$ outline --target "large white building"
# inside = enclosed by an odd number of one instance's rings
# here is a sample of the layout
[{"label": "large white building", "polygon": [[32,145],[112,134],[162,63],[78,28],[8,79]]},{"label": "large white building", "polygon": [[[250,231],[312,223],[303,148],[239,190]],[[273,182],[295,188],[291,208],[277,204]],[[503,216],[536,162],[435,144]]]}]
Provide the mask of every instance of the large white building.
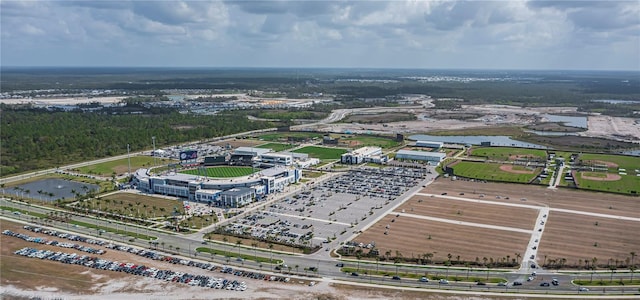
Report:
[{"label": "large white building", "polygon": [[293,157],[292,155],[277,153],[269,152],[271,153],[265,153],[260,155],[259,160],[264,164],[274,165],[278,165],[291,166],[293,163]]},{"label": "large white building", "polygon": [[375,156],[380,156],[382,153],[382,149],[379,147],[363,147],[344,154],[341,157],[341,163],[346,164],[357,164],[364,163],[366,160]]},{"label": "large white building", "polygon": [[436,163],[439,163],[446,158],[446,153],[438,152],[427,152],[423,151],[405,150],[398,150],[395,157],[396,159],[415,160],[424,161]]},{"label": "large white building", "polygon": [[[246,176],[226,179],[218,179],[179,173],[171,173],[164,175],[150,175],[147,169],[138,169],[134,175],[132,184],[139,190],[145,192],[173,196],[199,202],[209,203],[216,206],[227,207],[233,203],[233,207],[245,206],[247,198],[246,194],[251,194],[251,200],[260,199],[268,194],[283,191],[286,186],[299,182],[302,176],[302,171],[294,167],[276,166],[271,168],[261,170],[254,174]],[[237,188],[244,188],[240,194],[234,193],[229,194],[224,192]],[[229,200],[233,198],[239,201]]]}]

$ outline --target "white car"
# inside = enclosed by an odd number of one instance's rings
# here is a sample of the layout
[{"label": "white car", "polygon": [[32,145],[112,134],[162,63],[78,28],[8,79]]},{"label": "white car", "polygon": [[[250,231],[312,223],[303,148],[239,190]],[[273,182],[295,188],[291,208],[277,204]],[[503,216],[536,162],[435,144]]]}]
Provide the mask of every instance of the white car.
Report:
[{"label": "white car", "polygon": [[441,284],[448,284],[449,283],[448,280],[444,279],[440,279],[439,282]]},{"label": "white car", "polygon": [[580,287],[579,291],[582,292],[587,292],[590,290],[588,288],[584,287]]}]

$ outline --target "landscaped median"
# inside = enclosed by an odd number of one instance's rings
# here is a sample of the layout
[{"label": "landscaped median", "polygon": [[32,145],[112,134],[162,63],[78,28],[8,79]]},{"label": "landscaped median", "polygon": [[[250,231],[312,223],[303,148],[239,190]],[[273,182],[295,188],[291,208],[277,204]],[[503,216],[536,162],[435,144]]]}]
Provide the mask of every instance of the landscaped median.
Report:
[{"label": "landscaped median", "polygon": [[199,247],[195,250],[200,253],[208,253],[214,255],[218,255],[234,259],[241,258],[239,259],[246,260],[255,261],[259,263],[263,263],[274,264],[278,265],[283,263],[283,261],[279,259],[272,259],[259,256],[255,255],[251,255],[234,253],[230,251],[214,249],[206,247]]},{"label": "landscaped median", "polygon": [[349,274],[354,273],[376,276],[399,276],[400,278],[413,279],[417,280],[423,277],[425,277],[431,280],[437,280],[444,279],[457,282],[461,281],[466,282],[477,282],[494,283],[507,282],[506,278],[492,277],[464,276],[454,275],[446,276],[446,270],[439,271],[423,272],[413,271],[415,272],[399,271],[398,272],[387,270],[376,270],[368,268],[362,268],[342,267],[341,271]]},{"label": "landscaped median", "polygon": [[601,279],[595,280],[587,279],[573,280],[572,282],[577,285],[584,286],[640,286],[640,279],[632,279],[634,280],[626,279],[620,279],[616,278],[612,280],[606,279]]}]

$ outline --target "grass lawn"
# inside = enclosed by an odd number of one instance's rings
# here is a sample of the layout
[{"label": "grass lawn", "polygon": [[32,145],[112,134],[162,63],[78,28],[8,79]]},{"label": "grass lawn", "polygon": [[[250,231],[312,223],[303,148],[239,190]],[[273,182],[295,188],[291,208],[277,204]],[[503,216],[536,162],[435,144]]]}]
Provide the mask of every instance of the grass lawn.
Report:
[{"label": "grass lawn", "polygon": [[[111,176],[114,172],[118,175],[128,172],[128,159],[124,159],[116,160],[83,167],[77,169],[78,172],[86,174],[105,176]],[[131,168],[132,172],[140,168],[153,166],[153,162],[154,158],[149,156],[134,156],[130,158],[131,162]],[[177,161],[164,158],[156,158],[156,165],[161,165]]]},{"label": "grass lawn", "polygon": [[546,159],[546,151],[538,149],[519,148],[503,147],[474,147],[471,152],[472,156],[486,157],[491,160],[498,160],[502,161],[513,160],[513,159],[508,158],[513,155],[529,156],[542,159]]},{"label": "grass lawn", "polygon": [[579,172],[575,179],[577,182],[580,189],[618,193],[625,194],[632,194],[633,190],[636,194],[640,193],[640,176],[630,175],[621,175],[621,180],[611,181],[601,181],[582,178],[583,173],[587,176],[606,176],[606,173],[601,172]]},{"label": "grass lawn", "polygon": [[267,141],[274,141],[287,140],[292,137],[294,140],[303,140],[317,138],[322,138],[322,134],[317,133],[305,132],[283,132],[279,133],[271,133],[258,136],[258,138]]},{"label": "grass lawn", "polygon": [[[453,282],[457,281],[472,282],[486,282],[493,283],[506,282],[507,280],[503,278],[491,277],[488,278],[484,276],[472,276],[468,277],[462,275],[458,276],[452,275],[446,276],[446,271],[437,271],[425,272],[417,270],[413,272],[407,271],[398,271],[397,276],[402,278],[419,279],[424,276],[431,280],[435,280],[446,279]],[[341,268],[341,272],[350,273],[355,272],[362,275],[385,276],[396,276],[396,271],[388,270],[389,271],[380,270],[376,271],[375,266],[369,265],[364,265],[358,268],[348,267]]]},{"label": "grass lawn", "polygon": [[[594,160],[600,161],[611,162],[617,164],[619,168],[623,168],[627,170],[628,174],[634,173],[636,169],[640,170],[640,157],[624,156],[620,155],[616,155],[594,154],[586,153],[580,155],[578,159],[585,161]],[[617,170],[617,168],[610,168],[610,170]]]},{"label": "grass lawn", "polygon": [[135,216],[139,212],[140,217],[147,218],[151,217],[172,216],[175,207],[180,214],[184,214],[184,209],[181,201],[130,193],[122,192],[87,201],[89,207],[98,209],[102,211],[110,212],[125,215],[131,215]]},{"label": "grass lawn", "polygon": [[347,149],[337,148],[330,148],[314,146],[309,146],[294,150],[293,152],[300,153],[307,153],[311,157],[321,159],[340,159],[341,155],[347,152]]},{"label": "grass lawn", "polygon": [[238,167],[220,166],[218,167],[210,167],[206,168],[206,174],[201,174],[200,169],[194,169],[182,171],[180,173],[188,174],[193,175],[203,175],[207,177],[222,178],[228,178],[245,176],[250,175],[257,171],[251,167]]},{"label": "grass lawn", "polygon": [[256,146],[256,148],[261,148],[274,150],[272,151],[276,152],[282,151],[293,148],[294,147],[289,144],[281,143],[267,143],[265,144],[264,144]]},{"label": "grass lawn", "polygon": [[400,145],[400,143],[391,138],[386,138],[374,136],[354,136],[352,137],[344,138],[340,141],[347,141],[351,143],[353,147],[377,146],[383,148],[390,148],[395,147]]},{"label": "grass lawn", "polygon": [[461,161],[453,167],[455,175],[463,177],[505,182],[528,183],[539,174],[541,173],[542,169],[537,167],[532,174],[519,174],[507,172],[500,169],[501,164],[489,163],[481,163],[475,162]]}]

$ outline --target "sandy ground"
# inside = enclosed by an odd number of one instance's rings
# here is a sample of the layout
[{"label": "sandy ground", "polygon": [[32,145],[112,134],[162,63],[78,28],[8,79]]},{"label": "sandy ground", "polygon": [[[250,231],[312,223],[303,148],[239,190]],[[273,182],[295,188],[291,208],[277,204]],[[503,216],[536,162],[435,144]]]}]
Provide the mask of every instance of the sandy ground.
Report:
[{"label": "sandy ground", "polygon": [[[423,109],[409,108],[411,109],[396,108],[397,111],[407,111],[427,119],[384,124],[338,123],[319,125],[317,130],[332,132],[341,132],[350,131],[354,133],[382,133],[393,132],[409,134],[414,133],[422,133],[434,130],[449,130],[495,126],[518,125],[531,125],[537,121],[549,121],[541,116],[545,114],[577,113],[576,107],[549,107],[529,108],[525,110],[521,107],[501,105],[486,105],[468,106],[464,105],[462,109],[458,111]],[[627,118],[591,115],[588,118],[588,130],[578,134],[583,136],[594,137],[612,138],[637,143],[640,139],[640,123],[632,118]],[[467,120],[447,119],[435,119],[429,118],[430,114],[444,115],[452,113],[464,113],[481,115],[477,118]]]}]

